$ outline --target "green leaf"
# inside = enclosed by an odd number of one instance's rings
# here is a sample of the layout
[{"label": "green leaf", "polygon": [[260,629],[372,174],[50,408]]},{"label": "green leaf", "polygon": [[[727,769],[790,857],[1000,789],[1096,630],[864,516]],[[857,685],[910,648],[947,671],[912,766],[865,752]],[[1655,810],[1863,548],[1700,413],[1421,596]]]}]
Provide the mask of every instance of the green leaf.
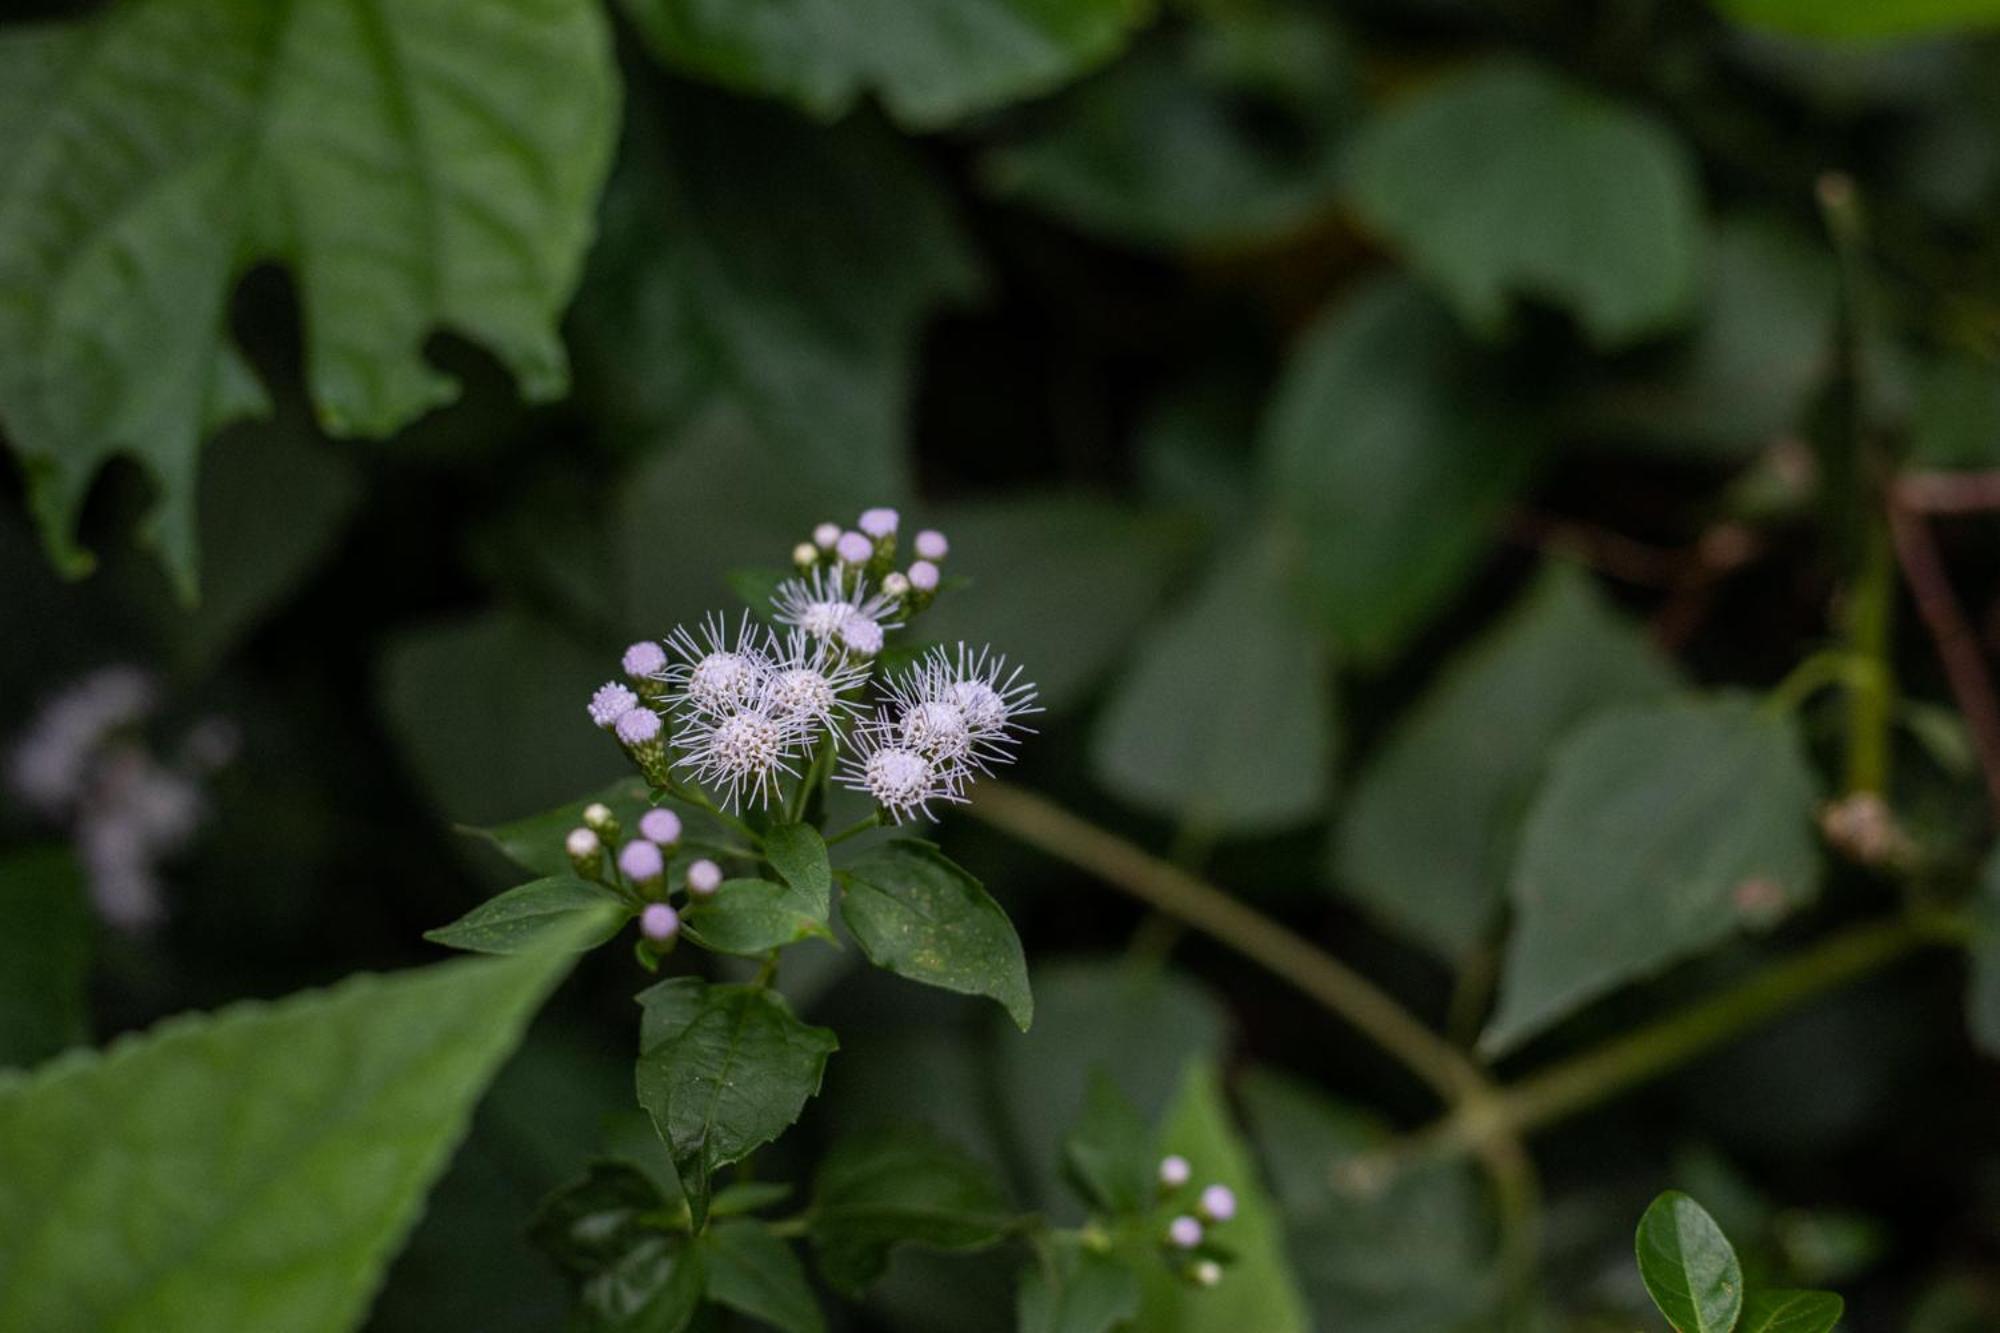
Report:
[{"label": "green leaf", "polygon": [[1086,1197],[1101,1210],[1114,1214],[1136,1214],[1153,1202],[1157,1164],[1151,1127],[1109,1077],[1100,1070],[1094,1072],[1081,1120],[1065,1141],[1065,1154],[1070,1173]]},{"label": "green leaf", "polygon": [[155,1333],[339,1332],[359,1325],[383,1271],[466,1127],[473,1104],[570,958],[545,954],[506,960],[463,960],[389,976],[356,976],[333,988],[176,1019],[100,1053],[78,1053],[28,1076],[0,1076],[0,1327],[26,1329],[143,1328]]},{"label": "green leaf", "polygon": [[1973,932],[1970,944],[1970,969],[1966,1002],[1968,1027],[1974,1044],[1989,1055],[2000,1058],[2000,848],[1989,854],[1973,904]]},{"label": "green leaf", "polygon": [[823,911],[810,893],[789,885],[751,878],[725,880],[710,899],[692,902],[682,911],[682,921],[690,939],[701,947],[721,953],[753,957],[812,937],[834,940]]},{"label": "green leaf", "polygon": [[1728,1333],[1735,1327],[1745,1299],[1743,1275],[1736,1253],[1714,1220],[1690,1197],[1670,1190],[1657,1198],[1643,1216],[1637,1230],[1635,1246],[1641,1277],[1656,1305],[1680,1333]]},{"label": "green leaf", "polygon": [[83,881],[73,854],[66,848],[51,847],[19,852],[0,858],[0,1068],[32,1065],[66,1048],[88,1041],[86,988],[90,954],[91,921]]},{"label": "green leaf", "polygon": [[615,893],[601,885],[568,875],[534,881],[512,888],[484,902],[452,924],[425,933],[425,940],[478,953],[513,954],[542,951],[558,942],[576,952],[591,950],[614,936],[632,915],[630,907]]},{"label": "green leaf", "polygon": [[778,994],[754,986],[712,985],[698,978],[680,977],[652,986],[637,997],[644,1011],[636,1081],[639,1100],[669,1148],[698,1228],[705,1218],[713,1173],[775,1138],[796,1121],[806,1100],[818,1092],[827,1058],[839,1045],[832,1031],[803,1024]]},{"label": "green leaf", "polygon": [[1033,1019],[1033,1001],[1020,942],[1006,914],[975,879],[929,843],[900,838],[872,848],[838,874],[843,888],[841,917],[871,963],[907,978],[955,992],[989,997],[1001,1004],[1024,1032]]},{"label": "green leaf", "polygon": [[1266,490],[1299,542],[1304,583],[1325,623],[1345,645],[1372,664],[1392,657],[1472,572],[1492,530],[1533,471],[1544,448],[1543,432],[1490,367],[1465,344],[1446,312],[1405,281],[1385,280],[1371,286],[1315,323],[1293,354],[1261,432]]},{"label": "green leaf", "polygon": [[1020,1279],[1018,1333],[1107,1333],[1138,1314],[1141,1295],[1139,1275],[1130,1261],[1114,1253],[1098,1252],[1072,1237],[1059,1235],[1037,1245],[1037,1261],[1023,1269]]},{"label": "green leaf", "polygon": [[299,290],[308,386],[321,423],[335,434],[385,435],[455,395],[458,386],[422,358],[424,339],[446,329],[490,347],[535,400],[560,395],[568,378],[555,324],[576,280],[612,141],[618,96],[606,21],[590,0],[503,0],[472,6],[426,0],[377,11],[329,0],[270,5],[239,0],[152,0],[113,7],[73,27],[0,33],[0,83],[29,79],[33,97],[11,98],[0,184],[0,414],[27,470],[50,555],[71,572],[90,566],[72,531],[93,474],[114,453],[131,453],[152,473],[161,497],[148,534],[187,594],[195,585],[194,481],[201,439],[228,421],[269,410],[264,390],[229,337],[229,297],[239,277],[260,262],[289,265]]},{"label": "green leaf", "polygon": [[[653,804],[646,781],[634,776],[619,780],[588,795],[533,816],[486,828],[460,827],[460,832],[488,843],[518,866],[540,877],[560,877],[573,871],[565,846],[565,835],[581,825],[583,809],[598,802],[610,809],[625,833],[635,829],[639,816]],[[696,817],[682,810],[683,817],[691,823]]]},{"label": "green leaf", "polygon": [[1844,1300],[1836,1294],[1817,1291],[1761,1290],[1750,1294],[1736,1329],[1737,1333],[1828,1333],[1835,1328],[1844,1313]]},{"label": "green leaf", "polygon": [[1509,889],[1517,915],[1506,953],[1497,1011],[1480,1043],[1488,1053],[1504,1052],[1589,1001],[1626,982],[1651,975],[1730,936],[1743,925],[1765,926],[1815,896],[1819,872],[1814,823],[1818,790],[1792,719],[1738,698],[1721,697],[1623,709],[1602,715],[1561,746],[1527,820]]},{"label": "green leaf", "polygon": [[1493,935],[1524,814],[1555,745],[1582,721],[1605,706],[1666,696],[1676,684],[1674,670],[1634,627],[1610,608],[1587,576],[1565,565],[1552,565],[1499,622],[1449,664],[1417,704],[1405,713],[1361,775],[1333,841],[1335,875],[1344,892],[1446,957],[1460,957]]},{"label": "green leaf", "polygon": [[580,1282],[617,1266],[632,1248],[656,1233],[647,1217],[667,1206],[667,1201],[657,1185],[639,1167],[624,1161],[597,1161],[589,1164],[584,1177],[555,1191],[540,1206],[529,1228],[529,1241],[567,1275]]},{"label": "green leaf", "polygon": [[683,1237],[654,1233],[641,1238],[606,1269],[583,1281],[574,1323],[577,1333],[680,1333],[690,1325],[701,1304],[706,1278],[702,1249]]},{"label": "green leaf", "polygon": [[699,1240],[707,1271],[709,1299],[779,1329],[783,1333],[823,1333],[825,1322],[801,1263],[786,1243],[773,1235],[762,1223],[745,1220],[723,1223],[710,1228]]},{"label": "green leaf", "polygon": [[1889,40],[1985,28],[2000,24],[2000,0],[1717,0],[1717,6],[1728,18],[1745,25],[1803,37],[1855,40]]},{"label": "green leaf", "polygon": [[1190,826],[1230,833],[1268,832],[1318,817],[1329,799],[1336,739],[1331,670],[1326,650],[1287,593],[1279,553],[1267,537],[1258,534],[1218,561],[1189,602],[1137,644],[1129,670],[1109,702],[1094,733],[1091,758],[1098,781],[1130,802]]},{"label": "green leaf", "polygon": [[1410,97],[1369,123],[1356,138],[1350,163],[1353,202],[1362,219],[1406,252],[1413,267],[1442,289],[1470,325],[1491,334],[1505,322],[1510,296],[1550,300],[1571,309],[1594,344],[1611,349],[1660,332],[1689,315],[1698,289],[1701,225],[1699,188],[1693,158],[1668,128],[1643,113],[1597,96],[1536,67],[1507,60],[1474,69]]},{"label": "green leaf", "polygon": [[1152,12],[1149,0],[897,0],[891,3],[848,3],[843,0],[754,0],[720,7],[693,0],[624,0],[624,7],[655,55],[665,63],[742,91],[787,99],[826,121],[841,119],[864,94],[874,94],[895,119],[910,129],[933,129],[1012,101],[1044,93],[1118,52],[1129,31]]},{"label": "green leaf", "polygon": [[808,824],[790,823],[774,826],[763,835],[763,851],[765,858],[789,885],[816,905],[818,918],[825,922],[831,910],[832,873],[826,846],[818,830]]},{"label": "green leaf", "polygon": [[921,1126],[901,1126],[874,1131],[839,1143],[825,1156],[816,1174],[810,1215],[812,1239],[823,1276],[835,1288],[857,1299],[886,1269],[891,1248],[906,1243],[950,1251],[978,1250],[1001,1239],[1020,1222],[989,1168]]}]

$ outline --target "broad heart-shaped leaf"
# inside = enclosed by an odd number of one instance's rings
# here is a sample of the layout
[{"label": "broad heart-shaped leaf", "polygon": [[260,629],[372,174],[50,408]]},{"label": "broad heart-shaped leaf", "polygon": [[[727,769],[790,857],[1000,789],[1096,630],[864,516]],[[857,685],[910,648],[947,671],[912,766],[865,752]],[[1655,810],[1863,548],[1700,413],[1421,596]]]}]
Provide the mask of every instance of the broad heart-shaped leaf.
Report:
[{"label": "broad heart-shaped leaf", "polygon": [[1317,817],[1329,799],[1336,734],[1328,652],[1283,578],[1282,554],[1268,534],[1256,534],[1219,560],[1191,599],[1136,646],[1127,674],[1114,693],[1093,735],[1092,766],[1104,786],[1136,804],[1194,827],[1237,833],[1267,832]]},{"label": "broad heart-shaped leaf", "polygon": [[449,947],[490,954],[538,952],[557,943],[580,952],[594,948],[614,936],[632,914],[632,909],[612,891],[600,885],[568,875],[533,881],[502,892],[447,926],[428,931],[424,938]]},{"label": "broad heart-shaped leaf", "polygon": [[15,853],[0,859],[0,1069],[32,1065],[88,1038],[86,985],[90,948],[91,919],[76,858],[67,848],[49,847]]},{"label": "broad heart-shaped leaf", "polygon": [[682,913],[682,922],[692,942],[716,952],[753,957],[812,937],[833,940],[823,912],[810,894],[791,885],[751,878],[725,880],[710,899],[692,902]]},{"label": "broad heart-shaped leaf", "polygon": [[2000,1057],[2000,849],[1988,856],[1973,907],[1973,935],[1970,945],[1970,970],[1967,995],[1967,1018],[1969,1030],[1974,1043],[1991,1056]]},{"label": "broad heart-shaped leaf", "polygon": [[1353,146],[1350,181],[1354,204],[1366,223],[1387,235],[1446,294],[1471,326],[1492,333],[1504,322],[1510,294],[1554,301],[1572,310],[1593,342],[1608,349],[1668,329],[1689,314],[1698,288],[1701,227],[1699,190],[1693,159],[1669,129],[1639,111],[1611,102],[1535,67],[1507,60],[1481,67],[1412,96],[1365,126]]},{"label": "broad heart-shaped leaf", "polygon": [[1065,1153],[1071,1177],[1097,1208],[1113,1214],[1135,1214],[1151,1203],[1157,1178],[1152,1129],[1111,1078],[1100,1070],[1094,1071],[1082,1118],[1065,1141]]},{"label": "broad heart-shaped leaf", "polygon": [[1487,1052],[1504,1052],[1597,996],[1712,946],[1744,925],[1765,926],[1814,897],[1820,870],[1812,824],[1818,789],[1792,719],[1739,698],[1716,697],[1625,708],[1600,715],[1560,747],[1527,821],[1509,888],[1517,916],[1508,943],[1497,1011],[1480,1043]]},{"label": "broad heart-shaped leaf", "polygon": [[763,851],[765,858],[788,884],[816,906],[819,920],[826,920],[831,908],[832,873],[825,843],[818,830],[807,824],[789,823],[772,827],[763,835]]},{"label": "broad heart-shaped leaf", "polygon": [[799,1259],[785,1242],[773,1235],[761,1221],[739,1220],[717,1224],[704,1233],[699,1242],[707,1273],[707,1298],[774,1327],[785,1333],[824,1333],[825,1321]]},{"label": "broad heart-shaped leaf", "polygon": [[1033,1020],[1033,1002],[1020,941],[1005,913],[972,876],[945,857],[934,845],[914,839],[899,839],[874,847],[838,874],[842,887],[841,917],[871,963],[907,978],[960,993],[987,996],[999,1002],[1024,1032]]},{"label": "broad heart-shaped leaf", "polygon": [[461,960],[391,976],[356,976],[331,989],[177,1019],[97,1053],[80,1053],[24,1077],[0,1077],[0,1328],[45,1330],[143,1328],[152,1333],[341,1333],[359,1323],[381,1275],[466,1126],[473,1104],[570,958],[546,954],[502,960]]},{"label": "broad heart-shaped leaf", "polygon": [[1037,1243],[1036,1258],[1021,1271],[1017,1327],[1020,1333],[1108,1333],[1138,1313],[1141,1294],[1140,1280],[1132,1258],[1116,1252],[1100,1252],[1065,1234]]},{"label": "broad heart-shaped leaf", "polygon": [[1736,1326],[1736,1333],[1831,1333],[1844,1313],[1844,1300],[1837,1294],[1818,1291],[1781,1290],[1760,1290],[1752,1292],[1745,1303],[1740,1322]]},{"label": "broad heart-shaped leaf", "polygon": [[1332,842],[1335,876],[1344,891],[1387,921],[1448,957],[1461,957],[1494,930],[1523,815],[1556,743],[1577,724],[1604,706],[1665,696],[1675,685],[1675,671],[1638,630],[1612,611],[1583,573],[1559,564],[1549,568],[1506,615],[1446,668],[1420,701],[1405,714],[1359,779]]},{"label": "broad heart-shaped leaf", "polygon": [[825,120],[840,119],[864,93],[874,94],[902,126],[930,130],[1024,97],[1039,95],[1118,52],[1130,29],[1151,13],[1150,0],[748,0],[718,7],[699,0],[624,0],[624,7],[656,56],[668,64],[742,91],[784,98]]},{"label": "broad heart-shaped leaf", "polygon": [[1465,343],[1446,311],[1405,281],[1385,279],[1322,317],[1295,349],[1261,432],[1265,490],[1297,536],[1303,581],[1325,623],[1354,654],[1374,665],[1388,658],[1437,611],[1472,569],[1490,532],[1537,464],[1546,438],[1538,421]]},{"label": "broad heart-shaped leaf", "polygon": [[803,1024],[778,994],[756,986],[713,985],[695,977],[679,977],[654,985],[637,997],[644,1010],[636,1078],[638,1097],[670,1151],[698,1228],[706,1217],[713,1173],[777,1137],[797,1119],[806,1100],[818,1092],[826,1060],[839,1045],[832,1031]]},{"label": "broad heart-shaped leaf", "polygon": [[457,387],[422,359],[422,341],[444,328],[489,346],[538,400],[561,393],[568,375],[555,324],[579,271],[612,142],[618,94],[606,22],[591,0],[405,0],[380,10],[331,0],[136,0],[69,28],[0,34],[0,84],[25,80],[33,94],[9,99],[0,160],[0,417],[24,459],[50,554],[71,571],[89,566],[71,531],[92,475],[112,453],[131,452],[150,470],[162,493],[151,536],[186,592],[195,579],[194,480],[200,440],[224,422],[266,409],[265,394],[228,336],[229,294],[243,271],[266,260],[289,265],[300,293],[308,385],[321,422],[334,433],[384,435],[451,397]]},{"label": "broad heart-shaped leaf", "polygon": [[1636,1232],[1635,1247],[1640,1274],[1650,1296],[1678,1333],[1729,1333],[1736,1325],[1744,1303],[1744,1280],[1738,1257],[1719,1227],[1701,1206],[1685,1194],[1670,1191],[1659,1196],[1643,1215]]},{"label": "broad heart-shaped leaf", "polygon": [[1717,0],[1717,8],[1737,23],[1794,35],[1826,39],[1885,40],[1990,28],[2000,24],[2000,0]]},{"label": "broad heart-shaped leaf", "polygon": [[1020,1222],[990,1169],[922,1126],[898,1126],[870,1132],[839,1143],[824,1158],[816,1174],[810,1211],[811,1235],[822,1274],[833,1287],[857,1298],[885,1271],[892,1246],[907,1242],[944,1250],[974,1250],[998,1241]]}]

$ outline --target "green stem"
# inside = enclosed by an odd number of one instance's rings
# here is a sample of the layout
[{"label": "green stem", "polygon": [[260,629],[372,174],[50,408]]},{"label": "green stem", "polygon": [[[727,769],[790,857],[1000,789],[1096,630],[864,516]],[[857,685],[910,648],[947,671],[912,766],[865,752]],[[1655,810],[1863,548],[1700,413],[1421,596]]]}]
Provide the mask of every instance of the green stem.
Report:
[{"label": "green stem", "polygon": [[833,748],[831,744],[823,742],[815,748],[806,772],[800,779],[787,806],[786,814],[788,822],[796,823],[802,820],[812,792],[824,779],[831,766]]},{"label": "green stem", "polygon": [[1878,521],[1868,527],[1861,566],[1849,590],[1845,617],[1849,654],[1854,663],[1847,700],[1847,748],[1846,783],[1849,794],[1885,794],[1888,782],[1895,703],[1895,692],[1890,657],[1896,567],[1893,548],[1884,524]]},{"label": "green stem", "polygon": [[746,822],[722,809],[709,799],[706,794],[679,781],[675,781],[661,790],[678,800],[703,810],[719,821],[731,827],[744,836],[753,848],[762,849],[762,839],[758,832]]},{"label": "green stem", "polygon": [[882,811],[878,808],[867,817],[826,838],[825,843],[829,848],[880,825],[882,821]]}]

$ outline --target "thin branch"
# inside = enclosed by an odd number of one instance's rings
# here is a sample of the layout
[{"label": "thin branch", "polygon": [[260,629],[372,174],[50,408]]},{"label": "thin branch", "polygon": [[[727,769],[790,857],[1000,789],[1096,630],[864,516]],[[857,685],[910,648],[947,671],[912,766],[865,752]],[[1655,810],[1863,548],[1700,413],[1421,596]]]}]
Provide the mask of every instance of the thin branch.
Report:
[{"label": "thin branch", "polygon": [[1895,489],[1897,502],[1910,511],[1931,514],[1964,514],[2000,511],[2000,470],[1985,471],[1923,472],[1906,474],[1897,481]]},{"label": "thin branch", "polygon": [[1947,570],[1925,517],[1903,507],[1904,489],[1899,486],[1889,509],[1889,523],[1898,561],[1920,614],[1931,635],[1955,699],[1973,738],[1996,818],[2000,820],[2000,703],[1996,703],[1993,679],[1977,637],[1953,591]]}]

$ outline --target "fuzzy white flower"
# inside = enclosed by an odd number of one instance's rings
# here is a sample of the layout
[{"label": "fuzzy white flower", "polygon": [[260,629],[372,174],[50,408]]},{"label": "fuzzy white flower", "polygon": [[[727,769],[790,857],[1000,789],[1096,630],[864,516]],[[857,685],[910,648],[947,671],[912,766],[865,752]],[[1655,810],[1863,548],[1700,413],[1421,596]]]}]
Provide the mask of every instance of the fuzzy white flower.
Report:
[{"label": "fuzzy white flower", "polygon": [[903,742],[930,757],[989,774],[994,765],[1012,762],[1012,745],[1019,735],[1030,730],[1018,718],[1040,710],[1035,704],[1035,686],[1020,680],[1020,668],[1008,669],[1004,658],[959,644],[954,653],[937,647],[887,687],[891,706]]},{"label": "fuzzy white flower", "polygon": [[898,822],[918,815],[930,819],[929,802],[963,803],[965,771],[957,762],[928,756],[903,740],[899,721],[883,711],[856,728],[854,750],[844,759],[835,776],[842,786],[869,795]]},{"label": "fuzzy white flower", "polygon": [[676,701],[683,702],[698,715],[716,716],[747,705],[758,697],[770,675],[769,632],[754,624],[746,611],[732,640],[726,620],[715,614],[703,620],[700,639],[683,627],[677,627],[664,643],[676,661],[665,669],[664,677]]},{"label": "fuzzy white flower", "polygon": [[842,727],[859,713],[859,705],[846,696],[867,678],[868,668],[834,651],[826,641],[812,639],[803,630],[793,629],[774,657],[761,702],[773,716],[804,721],[829,732],[838,743]]},{"label": "fuzzy white flower", "polygon": [[770,804],[784,777],[798,777],[795,759],[811,731],[810,720],[773,714],[762,697],[730,710],[697,713],[675,740],[685,750],[674,766],[689,769],[697,780],[721,792],[726,805],[733,810],[745,803]]},{"label": "fuzzy white flower", "polygon": [[897,599],[879,591],[870,594],[865,579],[855,572],[823,567],[804,578],[789,579],[780,583],[772,599],[777,622],[800,629],[816,640],[832,639],[864,657],[880,650],[883,632],[900,627],[900,622],[887,619],[897,608]]}]

